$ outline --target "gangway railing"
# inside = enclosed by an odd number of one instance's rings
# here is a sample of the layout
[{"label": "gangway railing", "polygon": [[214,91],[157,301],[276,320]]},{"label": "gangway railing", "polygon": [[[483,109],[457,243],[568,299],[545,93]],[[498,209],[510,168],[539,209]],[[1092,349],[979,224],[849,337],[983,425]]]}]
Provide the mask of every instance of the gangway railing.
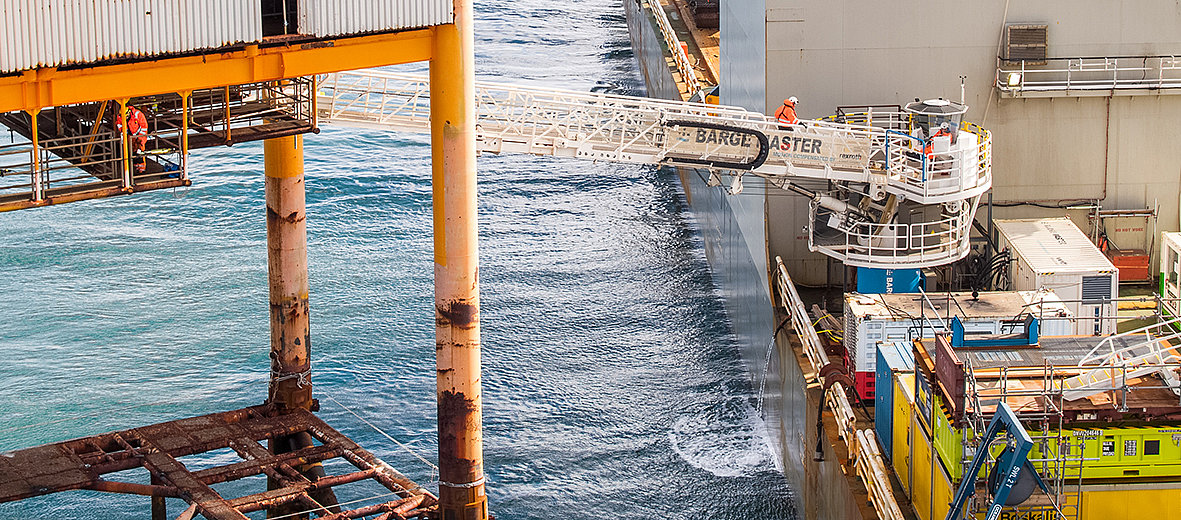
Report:
[{"label": "gangway railing", "polygon": [[[496,153],[528,153],[651,164],[724,168],[771,179],[801,178],[874,184],[917,203],[930,204],[973,198],[987,190],[991,183],[991,161],[963,160],[957,170],[946,166],[925,176],[933,181],[932,186],[922,186],[923,179],[887,178],[887,171],[898,170],[890,161],[902,161],[903,157],[885,158],[886,128],[820,120],[806,121],[793,128],[781,128],[773,118],[741,108],[610,94],[477,82],[478,142],[481,151]],[[429,128],[429,80],[426,76],[378,71],[361,71],[328,75],[319,82],[319,119],[330,123],[421,132]],[[976,139],[978,145],[964,152],[977,159],[991,140],[987,131],[980,137],[971,130],[965,140]],[[764,158],[758,161],[760,143],[769,147]],[[879,165],[869,162],[874,153],[883,154]],[[949,183],[951,177],[963,174],[970,178]]]},{"label": "gangway railing", "polygon": [[[829,229],[842,236],[810,239],[813,250],[835,257],[848,265],[890,268],[917,268],[949,263],[963,257],[968,251],[968,229],[979,198],[991,185],[990,133],[976,127],[963,127],[947,158],[918,150],[920,170],[908,170],[913,154],[891,153],[889,133],[899,126],[897,114],[887,127],[832,121],[806,121],[791,127],[782,127],[772,118],[740,108],[618,95],[476,82],[477,150],[492,153],[523,153],[631,163],[703,168],[733,177],[732,194],[740,189],[743,174],[763,178],[773,185],[809,196],[815,210],[840,214],[831,227],[812,219],[810,235]],[[323,123],[420,132],[428,132],[430,89],[428,77],[381,71],[363,71],[328,75],[319,80],[318,119]],[[797,180],[821,180],[836,184],[825,193],[801,189]],[[905,223],[896,223],[893,213],[904,200],[909,205]],[[914,211],[914,205],[927,205],[928,210]]]},{"label": "gangway railing", "polygon": [[644,0],[641,5],[652,11],[663,40],[668,47],[670,53],[673,57],[676,68],[688,90],[689,97],[702,91],[705,84],[698,76],[695,69],[691,63],[685,49],[685,45],[678,37],[666,13],[658,0]]},{"label": "gangway railing", "polygon": [[1162,56],[1092,57],[1052,58],[1034,63],[998,60],[994,85],[1002,94],[1015,97],[1037,96],[1128,95],[1139,93],[1160,94],[1174,89],[1181,94],[1181,56]]},{"label": "gangway railing", "polygon": [[[845,443],[849,456],[853,459],[858,477],[862,480],[878,518],[890,520],[902,520],[904,517],[893,494],[887,466],[880,452],[876,436],[872,428],[858,429],[853,407],[848,398],[846,389],[841,382],[831,382],[823,398],[831,410],[838,427],[838,436]],[[829,363],[827,355],[807,313],[805,304],[799,295],[785,265],[780,257],[776,257],[776,291],[780,305],[787,314],[802,345],[804,354],[810,365],[811,374],[804,375],[824,383],[820,370]]]},{"label": "gangway railing", "polygon": [[[966,255],[970,246],[968,240],[973,218],[979,198],[968,201],[957,201],[950,204],[963,205],[949,216],[940,212],[930,219],[909,223],[892,223],[858,222],[834,234],[811,233],[809,238],[811,250],[824,252],[830,256],[842,257],[851,265],[894,265],[903,263],[917,267],[927,267],[947,264]],[[836,214],[813,201],[810,205],[810,221],[814,223],[830,221]]]}]

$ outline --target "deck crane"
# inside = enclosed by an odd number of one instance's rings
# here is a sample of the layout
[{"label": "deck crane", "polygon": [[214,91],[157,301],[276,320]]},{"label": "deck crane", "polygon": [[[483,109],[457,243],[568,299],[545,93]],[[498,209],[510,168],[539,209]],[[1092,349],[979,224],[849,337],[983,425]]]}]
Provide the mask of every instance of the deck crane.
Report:
[{"label": "deck crane", "polygon": [[[477,147],[480,152],[533,154],[618,162],[703,168],[710,171],[710,185],[721,185],[727,176],[730,194],[741,193],[744,175],[754,176],[810,199],[809,248],[859,268],[915,269],[952,263],[967,254],[970,225],[982,194],[991,187],[990,132],[958,120],[967,107],[941,100],[910,104],[906,112],[870,113],[851,119],[811,120],[790,128],[781,128],[773,118],[740,108],[627,96],[476,82]],[[373,70],[326,75],[318,80],[317,116],[320,123],[423,132],[429,130],[429,85],[427,77]],[[954,137],[922,139],[946,120],[956,129]]]}]

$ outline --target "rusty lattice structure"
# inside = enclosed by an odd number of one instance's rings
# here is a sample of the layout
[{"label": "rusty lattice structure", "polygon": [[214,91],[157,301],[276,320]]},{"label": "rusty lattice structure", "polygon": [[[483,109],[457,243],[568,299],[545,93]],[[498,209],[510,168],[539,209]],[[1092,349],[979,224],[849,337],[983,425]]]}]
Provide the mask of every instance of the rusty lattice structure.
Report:
[{"label": "rusty lattice structure", "polygon": [[[283,507],[333,520],[374,516],[382,519],[433,518],[437,505],[436,497],[304,409],[280,415],[271,406],[259,406],[173,421],[19,450],[0,458],[0,503],[71,490],[83,490],[152,496],[152,518],[164,518],[163,498],[179,498],[191,505],[178,518],[191,518],[198,513],[211,520],[244,520],[246,513]],[[375,481],[389,491],[396,499],[347,511],[323,499],[327,490],[365,480]],[[210,486],[258,475],[267,475],[273,489],[241,497],[225,498]],[[229,447],[241,457],[241,462],[191,471],[179,459],[185,456],[205,453]],[[339,457],[356,468],[353,472],[315,477],[309,470],[310,466]],[[307,434],[316,441],[307,446],[275,455],[265,445]],[[107,475],[143,467],[150,473],[152,485],[105,479]]]}]

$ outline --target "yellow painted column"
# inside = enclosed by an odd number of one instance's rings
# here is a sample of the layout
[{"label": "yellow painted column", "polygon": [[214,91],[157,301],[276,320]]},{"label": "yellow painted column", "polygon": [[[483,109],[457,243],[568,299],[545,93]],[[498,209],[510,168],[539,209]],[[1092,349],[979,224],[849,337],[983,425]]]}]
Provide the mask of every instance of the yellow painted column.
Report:
[{"label": "yellow painted column", "polygon": [[434,230],[437,382],[440,483],[440,510],[443,520],[483,520],[487,518],[482,451],[482,416],[478,270],[474,82],[474,58],[472,24],[473,9],[470,0],[454,0],[455,24],[436,28],[430,71],[431,118]]},{"label": "yellow painted column", "polygon": [[309,409],[313,406],[309,355],[310,351],[306,222],[303,147],[301,135],[269,139],[264,142],[265,164],[265,186],[271,339],[270,343],[271,373],[268,401],[282,410]]}]

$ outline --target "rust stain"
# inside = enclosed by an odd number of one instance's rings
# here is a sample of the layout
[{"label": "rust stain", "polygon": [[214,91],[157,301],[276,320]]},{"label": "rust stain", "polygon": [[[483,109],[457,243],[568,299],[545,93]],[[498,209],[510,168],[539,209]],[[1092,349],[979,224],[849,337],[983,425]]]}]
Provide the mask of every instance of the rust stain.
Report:
[{"label": "rust stain", "polygon": [[437,326],[452,326],[464,329],[469,329],[478,324],[479,318],[479,310],[478,305],[465,302],[452,300],[444,303],[436,307],[437,315]]},{"label": "rust stain", "polygon": [[468,440],[474,430],[472,416],[478,412],[479,408],[478,404],[464,394],[448,390],[439,394],[438,399],[439,456],[440,478],[454,482],[466,482],[479,477],[482,473],[481,462],[461,457],[460,454],[466,452],[460,444]]},{"label": "rust stain", "polygon": [[306,221],[306,215],[300,210],[293,211],[285,216],[281,216],[275,209],[268,205],[266,209],[266,215],[268,222],[280,222],[290,224]]}]

